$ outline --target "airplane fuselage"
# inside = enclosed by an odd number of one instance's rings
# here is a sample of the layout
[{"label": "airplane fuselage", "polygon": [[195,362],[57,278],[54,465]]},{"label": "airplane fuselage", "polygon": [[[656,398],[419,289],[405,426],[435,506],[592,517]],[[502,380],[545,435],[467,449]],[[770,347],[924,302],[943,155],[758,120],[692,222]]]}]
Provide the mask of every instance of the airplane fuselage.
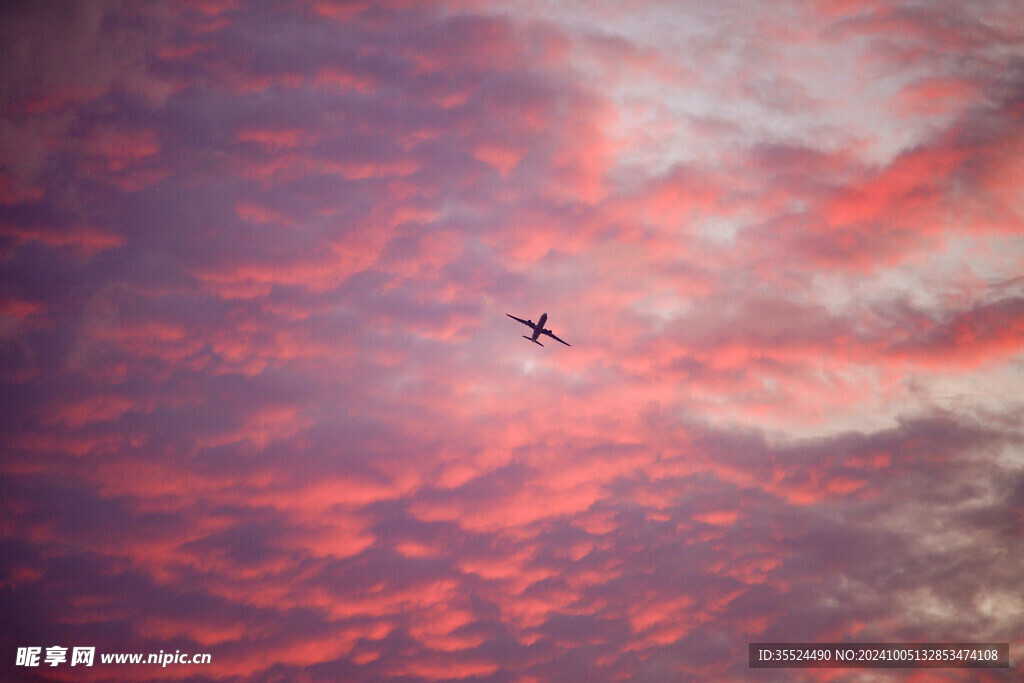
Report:
[{"label": "airplane fuselage", "polygon": [[523,335],[523,338],[528,340],[540,346],[544,346],[537,339],[542,335],[546,335],[567,346],[572,346],[558,337],[550,330],[543,328],[548,318],[547,313],[543,313],[537,323],[530,320],[519,318],[506,312],[507,316],[531,328],[532,336]]},{"label": "airplane fuselage", "polygon": [[539,319],[535,327],[531,340],[536,342],[539,336],[544,330],[544,325],[546,321],[547,317],[547,313],[543,313]]}]

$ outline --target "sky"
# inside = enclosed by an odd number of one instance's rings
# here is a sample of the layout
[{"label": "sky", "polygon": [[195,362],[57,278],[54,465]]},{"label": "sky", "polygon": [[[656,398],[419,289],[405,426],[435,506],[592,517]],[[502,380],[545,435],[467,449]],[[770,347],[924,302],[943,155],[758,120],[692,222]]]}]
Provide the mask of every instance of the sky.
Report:
[{"label": "sky", "polygon": [[[4,671],[56,680],[643,681],[1004,681],[1024,670],[1024,3],[1011,0],[709,2],[577,0],[4,3],[0,12],[0,568],[5,626],[0,634]],[[750,670],[748,642],[1009,641],[1012,671]],[[209,652],[210,665],[16,668],[17,647],[95,646],[97,653]],[[572,346],[530,344],[506,313],[534,320],[548,313],[547,327]]]}]

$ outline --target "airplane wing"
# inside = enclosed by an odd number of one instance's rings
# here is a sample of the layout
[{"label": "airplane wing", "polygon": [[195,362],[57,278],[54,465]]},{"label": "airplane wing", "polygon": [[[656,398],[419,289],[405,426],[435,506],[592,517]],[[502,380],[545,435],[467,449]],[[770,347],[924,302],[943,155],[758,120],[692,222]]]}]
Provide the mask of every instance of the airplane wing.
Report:
[{"label": "airplane wing", "polygon": [[549,330],[543,330],[543,334],[551,337],[557,341],[567,346],[572,346],[559,338],[555,335]]},{"label": "airplane wing", "polygon": [[534,324],[528,321],[506,313],[507,316],[524,324],[533,329],[535,328]]}]

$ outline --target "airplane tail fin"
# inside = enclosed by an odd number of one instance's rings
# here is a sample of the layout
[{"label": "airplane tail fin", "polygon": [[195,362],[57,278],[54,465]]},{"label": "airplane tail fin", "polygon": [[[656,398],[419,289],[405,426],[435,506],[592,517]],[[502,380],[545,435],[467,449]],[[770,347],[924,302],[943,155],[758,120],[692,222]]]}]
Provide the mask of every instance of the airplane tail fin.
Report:
[{"label": "airplane tail fin", "polygon": [[528,336],[524,335],[523,338],[528,340],[543,347],[543,344],[541,344],[537,341]]}]

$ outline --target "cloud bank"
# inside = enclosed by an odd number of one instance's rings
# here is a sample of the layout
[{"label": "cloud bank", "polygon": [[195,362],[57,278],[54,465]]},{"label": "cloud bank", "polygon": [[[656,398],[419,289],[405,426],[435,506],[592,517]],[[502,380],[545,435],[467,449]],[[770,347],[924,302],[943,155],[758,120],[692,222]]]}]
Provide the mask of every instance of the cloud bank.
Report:
[{"label": "cloud bank", "polygon": [[[232,680],[867,680],[857,671],[750,671],[749,641],[996,641],[1024,647],[1024,465],[1021,423],[1024,338],[1024,174],[1024,15],[1016,3],[664,3],[336,2],[14,5],[3,10],[0,79],[0,371],[2,375],[4,667],[20,646],[96,646],[100,652],[211,652],[211,666],[52,668],[30,672],[57,680],[168,679]],[[527,345],[506,313],[548,321],[573,348]],[[931,680],[978,680],[973,671],[928,671]]]}]

